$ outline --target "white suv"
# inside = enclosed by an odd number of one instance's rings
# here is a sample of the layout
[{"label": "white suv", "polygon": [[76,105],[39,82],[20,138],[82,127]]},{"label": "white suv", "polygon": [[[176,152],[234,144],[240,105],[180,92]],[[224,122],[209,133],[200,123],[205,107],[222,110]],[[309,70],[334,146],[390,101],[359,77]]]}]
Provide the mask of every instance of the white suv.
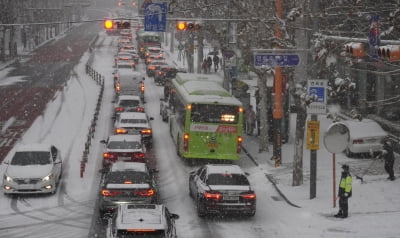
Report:
[{"label": "white suv", "polygon": [[120,204],[116,213],[113,217],[109,219],[106,235],[107,238],[119,238],[138,237],[161,238],[176,238],[175,219],[179,219],[179,215],[170,213],[165,205],[159,204],[134,204],[136,205]]}]

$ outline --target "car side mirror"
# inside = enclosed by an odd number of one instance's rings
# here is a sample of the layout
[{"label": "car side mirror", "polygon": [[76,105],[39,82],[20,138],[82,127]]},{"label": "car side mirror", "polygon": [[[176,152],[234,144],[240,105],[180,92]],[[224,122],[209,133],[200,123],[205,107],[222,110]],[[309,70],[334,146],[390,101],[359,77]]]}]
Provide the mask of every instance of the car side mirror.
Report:
[{"label": "car side mirror", "polygon": [[8,165],[9,164],[11,163],[8,161],[3,161],[3,163]]},{"label": "car side mirror", "polygon": [[149,120],[154,120],[154,117],[150,117]]},{"label": "car side mirror", "polygon": [[100,143],[106,144],[106,140],[100,140]]},{"label": "car side mirror", "polygon": [[179,215],[177,214],[172,214],[174,213],[170,214],[170,218],[172,219],[176,219],[174,220],[179,219]]}]

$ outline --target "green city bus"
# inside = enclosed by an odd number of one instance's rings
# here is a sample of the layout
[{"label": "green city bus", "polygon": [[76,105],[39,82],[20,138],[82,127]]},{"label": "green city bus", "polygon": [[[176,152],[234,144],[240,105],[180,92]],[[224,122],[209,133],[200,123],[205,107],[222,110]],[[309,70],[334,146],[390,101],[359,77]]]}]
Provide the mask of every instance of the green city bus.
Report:
[{"label": "green city bus", "polygon": [[175,143],[178,155],[186,159],[205,159],[228,160],[236,160],[240,159],[242,141],[243,121],[243,107],[241,102],[226,90],[222,86],[222,80],[219,76],[210,74],[200,74],[178,73],[175,79],[173,79],[169,85],[168,107],[169,113],[168,119],[170,132]]}]

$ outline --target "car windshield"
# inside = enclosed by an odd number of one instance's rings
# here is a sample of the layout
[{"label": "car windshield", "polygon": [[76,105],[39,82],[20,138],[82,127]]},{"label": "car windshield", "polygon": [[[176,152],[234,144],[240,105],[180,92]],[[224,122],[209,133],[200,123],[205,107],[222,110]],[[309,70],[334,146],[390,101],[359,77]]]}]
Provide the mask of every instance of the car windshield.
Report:
[{"label": "car windshield", "polygon": [[108,144],[107,148],[110,149],[140,149],[141,147],[141,146],[140,142],[136,141],[112,141]]},{"label": "car windshield", "polygon": [[113,184],[122,184],[128,182],[126,181],[130,181],[130,183],[137,184],[145,184],[149,183],[149,181],[150,177],[148,173],[144,172],[136,171],[115,171],[108,173],[106,176],[106,183]]},{"label": "car windshield", "polygon": [[23,166],[28,165],[44,165],[49,164],[51,163],[50,152],[44,151],[32,151],[27,152],[16,152],[11,161],[11,165],[19,165]]},{"label": "car windshield", "polygon": [[235,185],[248,186],[249,184],[249,182],[245,175],[240,174],[236,174],[222,173],[220,174],[212,174],[208,175],[207,182],[208,185]]}]

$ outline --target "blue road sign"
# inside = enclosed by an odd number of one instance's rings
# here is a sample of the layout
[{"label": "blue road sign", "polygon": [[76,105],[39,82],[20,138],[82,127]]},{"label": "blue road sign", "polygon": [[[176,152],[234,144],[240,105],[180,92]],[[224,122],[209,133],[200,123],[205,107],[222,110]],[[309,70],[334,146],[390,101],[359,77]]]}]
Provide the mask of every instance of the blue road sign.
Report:
[{"label": "blue road sign", "polygon": [[316,102],[319,102],[324,103],[325,97],[325,88],[323,87],[311,87],[310,85],[309,91],[309,95],[317,95],[317,99]]},{"label": "blue road sign", "polygon": [[300,59],[299,55],[295,54],[268,54],[265,53],[261,54],[255,54],[254,59],[254,66],[257,67],[267,66],[276,67],[283,66],[281,67],[295,66],[299,64],[300,63]]},{"label": "blue road sign", "polygon": [[145,18],[144,29],[145,31],[164,32],[166,31],[166,13],[167,5],[164,3],[147,3],[149,4],[145,4],[145,13],[144,20]]},{"label": "blue road sign", "polygon": [[316,95],[317,97],[308,105],[307,109],[307,113],[312,114],[326,114],[327,108],[326,104],[327,102],[326,87],[327,89],[327,80],[318,80],[320,79],[312,80],[311,79],[307,81],[308,85],[308,95]]}]

